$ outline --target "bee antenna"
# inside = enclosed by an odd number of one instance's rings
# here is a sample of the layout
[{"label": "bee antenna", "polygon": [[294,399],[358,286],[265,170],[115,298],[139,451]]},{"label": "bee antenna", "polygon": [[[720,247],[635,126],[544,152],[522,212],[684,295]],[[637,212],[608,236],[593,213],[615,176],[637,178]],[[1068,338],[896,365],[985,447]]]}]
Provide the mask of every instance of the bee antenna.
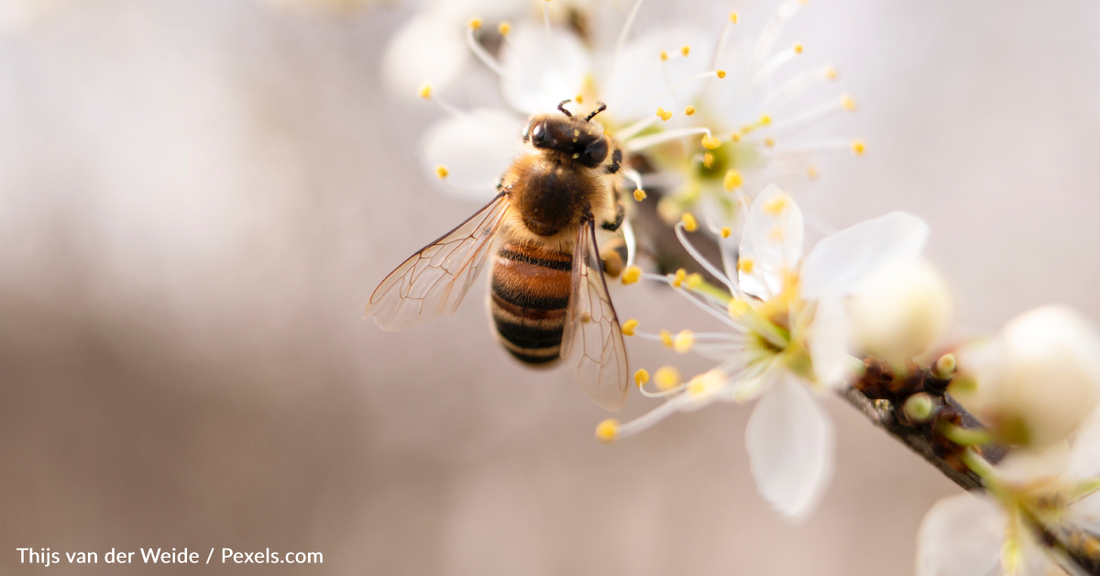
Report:
[{"label": "bee antenna", "polygon": [[590,120],[600,113],[606,110],[607,106],[604,102],[597,102],[598,106],[597,109],[588,114],[585,119],[586,122]]},{"label": "bee antenna", "polygon": [[565,104],[571,102],[571,99],[567,99],[562,101],[558,104],[557,109],[567,116],[571,118],[574,116],[566,109],[564,107]]}]

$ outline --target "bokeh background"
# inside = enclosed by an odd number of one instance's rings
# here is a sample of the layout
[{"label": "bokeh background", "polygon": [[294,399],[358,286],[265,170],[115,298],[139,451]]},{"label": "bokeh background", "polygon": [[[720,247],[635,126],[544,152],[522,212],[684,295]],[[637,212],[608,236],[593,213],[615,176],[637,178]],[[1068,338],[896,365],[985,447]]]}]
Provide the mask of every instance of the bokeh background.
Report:
[{"label": "bokeh background", "polygon": [[[391,32],[417,8],[406,1],[356,10],[286,10],[260,0],[4,0],[0,21],[0,568],[4,574],[353,574],[422,575],[911,574],[916,530],[930,504],[958,489],[835,398],[826,400],[839,430],[837,476],[816,516],[792,528],[772,514],[755,493],[742,442],[749,408],[724,405],[677,417],[642,435],[608,447],[592,440],[593,426],[605,416],[580,393],[564,371],[531,372],[512,362],[490,336],[480,284],[456,316],[403,333],[384,333],[360,316],[370,290],[400,260],[471,213],[477,206],[440,195],[420,172],[416,140],[439,110],[389,95],[379,82],[380,55]],[[1100,4],[1086,0],[1053,3],[1013,0],[814,0],[783,36],[838,64],[862,111],[835,122],[831,131],[865,137],[867,156],[838,155],[820,162],[822,177],[802,199],[805,209],[838,228],[899,208],[918,214],[932,225],[929,254],[959,291],[959,331],[992,331],[1020,310],[1045,302],[1066,302],[1099,321]],[[19,566],[17,547],[48,547],[56,551],[163,548],[321,551],[323,566]],[[619,314],[675,330],[708,326],[702,317],[655,286],[618,290]],[[639,23],[723,13],[736,4],[649,1]],[[661,351],[631,340],[634,361],[654,368]],[[653,406],[635,394],[623,412],[628,417]],[[706,365],[679,358],[686,374]]]}]

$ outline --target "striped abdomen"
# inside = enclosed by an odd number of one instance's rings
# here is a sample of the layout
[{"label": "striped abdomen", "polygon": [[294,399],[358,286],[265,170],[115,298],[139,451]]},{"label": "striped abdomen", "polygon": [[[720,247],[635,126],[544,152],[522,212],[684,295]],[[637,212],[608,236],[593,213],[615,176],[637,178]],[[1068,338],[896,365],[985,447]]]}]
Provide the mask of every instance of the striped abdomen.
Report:
[{"label": "striped abdomen", "polygon": [[545,364],[558,359],[563,332],[566,308],[570,299],[572,254],[554,252],[531,246],[504,244],[495,255],[491,274],[490,311],[496,326],[498,339],[505,348],[520,361],[530,364]]}]

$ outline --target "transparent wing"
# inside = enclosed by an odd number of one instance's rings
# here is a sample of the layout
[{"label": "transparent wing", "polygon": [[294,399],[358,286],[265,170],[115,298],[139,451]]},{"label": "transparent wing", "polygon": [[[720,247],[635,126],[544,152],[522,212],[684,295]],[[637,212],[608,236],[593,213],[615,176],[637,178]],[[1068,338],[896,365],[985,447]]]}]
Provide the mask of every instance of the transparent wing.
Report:
[{"label": "transparent wing", "polygon": [[609,296],[596,243],[594,220],[578,228],[572,263],[572,292],[567,310],[561,352],[561,356],[567,368],[588,397],[605,410],[617,411],[625,401],[629,379],[626,352],[619,322]]},{"label": "transparent wing", "polygon": [[447,234],[414,254],[390,274],[374,291],[366,308],[365,317],[373,317],[382,330],[401,330],[427,322],[441,315],[449,316],[457,310],[481,268],[508,209],[505,194],[501,193],[485,207]]}]

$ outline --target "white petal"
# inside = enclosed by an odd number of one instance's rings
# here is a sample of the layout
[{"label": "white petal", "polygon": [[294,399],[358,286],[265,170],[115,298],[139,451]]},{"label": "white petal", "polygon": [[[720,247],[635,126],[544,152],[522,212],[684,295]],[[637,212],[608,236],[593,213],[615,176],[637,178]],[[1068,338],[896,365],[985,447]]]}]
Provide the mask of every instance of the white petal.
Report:
[{"label": "white petal", "polygon": [[916,576],[983,576],[989,574],[999,564],[1001,549],[1005,532],[1005,519],[1003,513],[995,503],[983,496],[976,496],[968,493],[942,499],[931,508],[924,518],[918,531],[916,565]]},{"label": "white petal", "polygon": [[804,298],[813,299],[827,291],[842,296],[850,294],[860,280],[879,266],[898,258],[915,258],[922,250],[928,234],[928,226],[920,219],[907,213],[895,212],[878,218],[860,223],[824,238],[808,254],[801,268],[802,294]]},{"label": "white petal", "polygon": [[834,445],[832,424],[806,386],[793,375],[785,372],[761,398],[749,419],[745,438],[752,472],[759,491],[765,500],[790,521],[795,522],[805,519],[816,504],[831,478],[834,455]]},{"label": "white petal", "polygon": [[802,255],[803,221],[801,211],[791,198],[774,185],[769,185],[754,201],[747,216],[739,251],[742,264],[739,273],[739,282],[742,289],[750,294],[766,299],[780,292],[787,274],[795,268]]},{"label": "white petal", "polygon": [[1010,451],[995,467],[998,479],[1004,482],[1021,486],[1044,479],[1057,479],[1065,473],[1069,462],[1069,448],[1067,442],[1063,441],[1047,445],[1039,449],[1019,449]]},{"label": "white petal", "polygon": [[1067,572],[1057,565],[1046,552],[1046,548],[1036,541],[1029,530],[1021,530],[1021,539],[1020,543],[1022,555],[1020,564],[1011,576],[1068,576]]},{"label": "white petal", "polygon": [[1100,411],[1094,411],[1092,415],[1085,420],[1078,430],[1071,449],[1070,462],[1067,471],[1067,478],[1074,479],[1081,479],[1100,475]]},{"label": "white petal", "polygon": [[465,71],[470,55],[464,39],[464,24],[433,13],[420,13],[404,24],[393,36],[387,45],[382,64],[382,76],[387,87],[397,94],[411,98],[417,97],[420,89],[427,84],[438,90],[460,76]]},{"label": "white petal", "polygon": [[423,160],[426,168],[432,175],[433,180],[439,181],[434,174],[438,166],[446,167],[449,176],[441,183],[449,194],[473,200],[487,200],[495,194],[495,186],[513,158],[521,151],[521,141],[522,121],[517,117],[501,110],[479,109],[460,116],[453,116],[443,120],[433,126],[426,135],[423,144]]},{"label": "white petal", "polygon": [[552,112],[562,100],[573,98],[582,91],[586,79],[592,70],[588,52],[578,37],[571,31],[556,27],[552,27],[552,38],[548,39],[545,28],[534,24],[518,25],[508,38],[508,43],[502,51],[501,63],[507,75],[501,81],[501,90],[504,98],[515,110],[528,114]]},{"label": "white petal", "polygon": [[[658,106],[677,112],[693,102],[709,82],[717,82],[717,79],[688,82],[661,96],[673,86],[710,68],[712,43],[705,32],[691,28],[658,29],[645,34],[625,45],[616,62],[614,70],[610,70],[610,56],[600,63],[598,88],[600,96],[609,105],[606,114],[618,122],[628,122],[652,115]],[[684,46],[690,47],[689,57],[682,57],[679,50]],[[662,62],[659,55],[663,51],[670,55],[669,60]]]},{"label": "white petal", "polygon": [[1070,524],[1084,529],[1094,533],[1100,533],[1100,492],[1094,492],[1094,493],[1074,503],[1068,507],[1065,519]]},{"label": "white petal", "polygon": [[809,328],[808,345],[811,355],[814,375],[818,384],[834,387],[844,384],[843,375],[848,356],[848,325],[843,303],[838,297],[827,294],[818,299],[812,323]]},{"label": "white petal", "polygon": [[465,24],[473,17],[477,17],[489,22],[506,18],[520,12],[524,9],[529,7],[529,4],[523,1],[511,0],[448,0],[440,2],[435,2],[434,7],[443,15],[455,21]]}]

